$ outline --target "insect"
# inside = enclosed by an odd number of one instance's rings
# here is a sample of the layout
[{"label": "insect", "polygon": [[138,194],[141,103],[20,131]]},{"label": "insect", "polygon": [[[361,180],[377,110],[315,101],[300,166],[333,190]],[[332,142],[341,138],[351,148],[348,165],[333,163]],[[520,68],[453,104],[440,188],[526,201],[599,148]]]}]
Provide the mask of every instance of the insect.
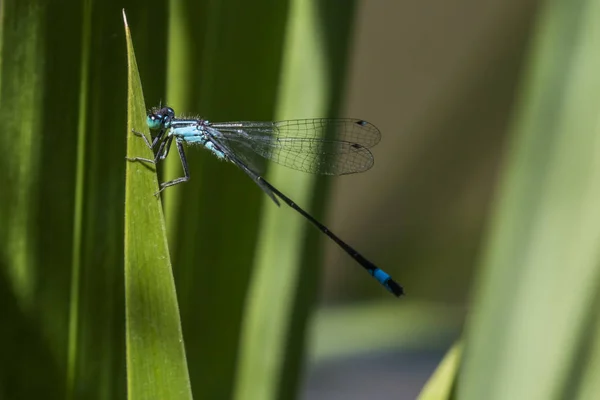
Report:
[{"label": "insect", "polygon": [[127,160],[146,162],[156,164],[167,157],[174,141],[181,160],[184,176],[160,184],[160,189],[157,195],[166,188],[188,181],[190,176],[184,145],[201,145],[218,158],[233,163],[243,171],[278,205],[280,199],[304,217],[330,238],[392,294],[398,297],[404,294],[403,288],[386,273],[363,256],[267,181],[259,172],[264,170],[265,164],[269,160],[299,171],[324,175],[342,175],[362,172],[371,168],[374,161],[373,156],[369,149],[379,142],[381,134],[374,125],[359,119],[332,119],[322,118],[266,122],[243,121],[235,122],[212,123],[207,120],[176,118],[174,110],[168,106],[151,110],[147,117],[148,128],[157,133],[152,142],[142,132],[132,131],[136,135],[142,138],[152,151],[158,146],[154,159],[135,157]]}]

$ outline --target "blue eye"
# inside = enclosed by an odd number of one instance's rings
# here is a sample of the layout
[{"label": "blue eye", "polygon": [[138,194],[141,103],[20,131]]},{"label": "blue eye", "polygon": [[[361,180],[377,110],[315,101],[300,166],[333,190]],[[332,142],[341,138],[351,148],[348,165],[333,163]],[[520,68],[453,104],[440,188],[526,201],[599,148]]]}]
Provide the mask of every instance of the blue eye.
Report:
[{"label": "blue eye", "polygon": [[162,128],[163,126],[163,118],[154,114],[151,114],[147,116],[147,124],[150,130],[158,130]]}]

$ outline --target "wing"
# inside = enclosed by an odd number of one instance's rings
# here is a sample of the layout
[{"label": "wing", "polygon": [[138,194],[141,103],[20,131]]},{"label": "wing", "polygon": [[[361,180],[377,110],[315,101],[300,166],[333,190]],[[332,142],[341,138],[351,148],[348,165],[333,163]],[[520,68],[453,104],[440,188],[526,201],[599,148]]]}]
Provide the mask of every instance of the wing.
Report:
[{"label": "wing", "polygon": [[374,160],[369,148],[377,144],[380,139],[380,132],[376,127],[365,121],[357,119],[306,119],[274,122],[249,122],[213,123],[208,130],[211,135],[218,137],[220,142],[230,149],[239,159],[258,171],[264,171],[265,160],[271,160],[292,169],[315,174],[328,175],[341,175],[362,172],[372,167]]}]

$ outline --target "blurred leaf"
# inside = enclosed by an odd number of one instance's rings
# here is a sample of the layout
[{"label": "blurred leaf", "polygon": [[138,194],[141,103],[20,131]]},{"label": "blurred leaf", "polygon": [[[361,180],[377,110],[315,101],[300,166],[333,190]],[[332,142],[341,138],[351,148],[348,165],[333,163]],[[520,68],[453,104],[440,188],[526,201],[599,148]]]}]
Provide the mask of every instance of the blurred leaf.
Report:
[{"label": "blurred leaf", "polygon": [[[165,191],[165,213],[183,326],[193,392],[198,397],[221,399],[231,398],[234,385],[244,303],[256,247],[257,230],[263,194],[247,176],[232,164],[219,161],[211,153],[191,145],[187,150],[191,181]],[[168,80],[166,101],[180,115],[196,115],[214,121],[243,119],[272,120],[276,100],[287,13],[287,1],[258,0],[250,2],[238,0],[202,1],[187,0],[169,3],[168,62]],[[181,164],[176,154],[168,157],[162,181],[182,174]]]},{"label": "blurred leaf", "polygon": [[[42,392],[49,398],[65,397],[68,293],[68,274],[69,270],[72,221],[68,200],[62,199],[63,205],[55,208],[58,199],[46,196],[47,180],[53,167],[45,165],[50,153],[72,150],[74,126],[63,128],[63,136],[50,143],[45,132],[48,120],[48,107],[46,98],[50,96],[48,82],[53,78],[50,73],[52,61],[49,57],[53,49],[53,40],[62,37],[63,33],[77,32],[81,28],[76,22],[61,32],[50,33],[48,28],[49,12],[46,2],[33,0],[19,1],[0,1],[0,116],[3,120],[2,139],[2,156],[0,161],[0,289],[3,307],[0,316],[3,364],[0,368],[0,398],[35,398]],[[76,106],[77,80],[67,78],[62,84],[74,85],[73,89],[57,94],[53,101],[68,106]],[[71,174],[55,175],[57,189],[69,187]],[[49,227],[43,223],[54,216],[62,223]],[[66,112],[62,115],[64,124],[72,122],[74,113]],[[51,229],[55,236],[51,243],[45,240]],[[74,159],[71,155],[62,159],[68,163]],[[56,251],[45,252],[51,244]],[[31,385],[32,376],[36,379],[36,386]],[[68,73],[74,70],[67,66],[64,71]],[[62,262],[45,264],[58,259]],[[67,143],[61,150],[59,145]]]},{"label": "blurred leaf", "polygon": [[589,334],[589,321],[598,312],[594,306],[600,272],[600,209],[597,202],[600,197],[600,126],[598,122],[600,98],[600,54],[597,49],[600,38],[597,16],[600,12],[600,0],[580,0],[571,2],[545,1],[532,46],[532,55],[513,129],[513,134],[487,248],[482,261],[483,269],[466,333],[464,363],[459,379],[458,394],[461,399],[528,399],[575,398],[572,394],[580,378],[579,357],[584,345],[581,340]]},{"label": "blurred leaf", "polygon": [[[600,391],[600,381],[598,378],[600,371],[600,318],[596,315],[591,327],[588,338],[589,341],[584,343],[581,347],[582,358],[585,360],[579,365],[583,371],[579,385],[576,389],[578,394],[578,398],[584,400],[592,400],[597,398]],[[596,296],[596,303],[594,309],[600,308],[600,296]],[[580,372],[576,370],[577,375]],[[575,390],[575,385],[572,386]]]},{"label": "blurred leaf", "polygon": [[0,5],[1,28],[0,57],[0,115],[4,120],[4,128],[2,132],[3,153],[7,156],[0,158],[2,174],[0,201],[2,205],[0,209],[2,254],[7,269],[3,271],[9,281],[21,307],[25,310],[30,310],[33,305],[35,286],[35,269],[34,250],[36,243],[30,240],[35,229],[35,199],[38,189],[38,171],[42,150],[41,141],[37,139],[42,123],[44,109],[43,98],[44,92],[39,90],[44,81],[44,71],[45,57],[42,37],[44,29],[44,6],[37,1],[3,1]]},{"label": "blurred leaf", "polygon": [[[316,261],[303,266],[305,240],[309,223],[287,207],[277,208],[266,195],[263,199],[265,211],[260,229],[254,272],[246,303],[235,392],[235,399],[273,399],[292,396],[296,388],[303,358],[302,354],[307,317],[315,297]],[[279,102],[275,117],[279,120],[329,115],[333,97],[327,73],[332,65],[342,68],[345,52],[336,53],[337,59],[328,58],[325,26],[319,18],[319,2],[294,0],[290,3],[279,94]],[[268,175],[268,180],[299,204],[309,204],[316,180],[314,176],[304,175],[273,164]],[[341,25],[346,14],[341,14],[335,20]]]},{"label": "blurred leaf", "polygon": [[67,368],[67,399],[76,398],[75,390],[77,370],[77,355],[80,350],[79,341],[79,333],[80,323],[79,319],[81,302],[80,289],[82,264],[84,216],[83,217],[84,204],[86,168],[86,145],[88,133],[87,122],[89,117],[87,110],[89,98],[88,84],[90,77],[91,30],[92,9],[91,0],[85,0],[83,4],[81,58],[80,62],[81,72],[81,77],[79,103],[79,119],[77,129],[77,151],[75,185],[73,219],[73,234],[70,299]]},{"label": "blurred leaf", "polygon": [[[179,399],[192,397],[181,330],[177,300],[166,239],[166,232],[160,201],[153,195],[158,189],[154,166],[141,162],[128,162],[127,168],[125,215],[125,262],[128,399],[146,399],[150,398]],[[141,139],[130,133],[131,129],[141,130],[148,135],[145,125],[146,110],[131,38],[125,19],[128,55],[129,86],[128,105],[128,157],[138,157],[153,158],[152,153]]]},{"label": "blurred leaf", "polygon": [[421,392],[418,400],[447,400],[452,398],[453,389],[455,381],[460,365],[462,349],[461,343],[457,342],[450,349],[438,367]]}]

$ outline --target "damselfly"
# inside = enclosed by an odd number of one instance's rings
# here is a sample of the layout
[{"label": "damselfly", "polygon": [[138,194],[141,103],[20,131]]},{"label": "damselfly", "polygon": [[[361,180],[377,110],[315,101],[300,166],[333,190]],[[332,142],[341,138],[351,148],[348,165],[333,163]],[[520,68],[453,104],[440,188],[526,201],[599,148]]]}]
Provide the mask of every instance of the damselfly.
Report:
[{"label": "damselfly", "polygon": [[369,149],[380,141],[380,132],[375,126],[361,119],[327,119],[323,118],[269,122],[251,122],[247,121],[215,123],[202,119],[176,119],[174,110],[168,106],[151,110],[147,117],[147,125],[156,135],[151,143],[143,133],[132,131],[142,138],[152,151],[158,146],[154,160],[138,157],[128,159],[132,161],[141,161],[155,164],[166,158],[174,140],[181,160],[184,176],[161,184],[159,193],[166,188],[189,180],[190,176],[183,144],[202,145],[220,159],[231,162],[242,170],[278,205],[280,199],[307,219],[336,243],[372,276],[389,291],[399,297],[404,293],[403,288],[386,273],[364,257],[272,185],[260,175],[266,161],[270,160],[296,170],[323,175],[340,175],[364,172],[373,166],[373,156]]}]

